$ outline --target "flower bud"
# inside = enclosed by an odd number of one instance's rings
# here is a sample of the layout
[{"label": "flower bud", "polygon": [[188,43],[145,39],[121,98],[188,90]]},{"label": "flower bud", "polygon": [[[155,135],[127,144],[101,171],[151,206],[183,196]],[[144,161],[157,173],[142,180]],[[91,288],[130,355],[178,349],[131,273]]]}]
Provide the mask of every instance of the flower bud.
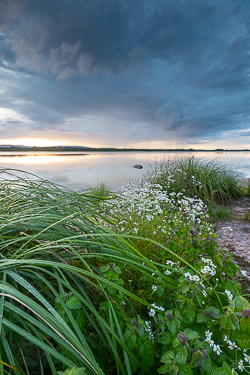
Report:
[{"label": "flower bud", "polygon": [[165,316],[171,321],[173,319],[173,315],[170,313],[169,313]]},{"label": "flower bud", "polygon": [[245,307],[242,311],[244,317],[249,318],[250,318],[250,310],[246,308]]}]

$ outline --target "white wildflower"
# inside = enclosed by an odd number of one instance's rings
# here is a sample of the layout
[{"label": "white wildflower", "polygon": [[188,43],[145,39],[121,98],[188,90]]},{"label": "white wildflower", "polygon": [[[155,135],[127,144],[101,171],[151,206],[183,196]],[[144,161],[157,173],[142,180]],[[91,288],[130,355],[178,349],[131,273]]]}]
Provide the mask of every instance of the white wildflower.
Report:
[{"label": "white wildflower", "polygon": [[222,350],[221,350],[219,345],[214,345],[213,348],[213,349],[219,356],[222,352]]},{"label": "white wildflower", "polygon": [[238,363],[238,369],[242,372],[245,368],[243,364],[243,362],[241,359]]}]

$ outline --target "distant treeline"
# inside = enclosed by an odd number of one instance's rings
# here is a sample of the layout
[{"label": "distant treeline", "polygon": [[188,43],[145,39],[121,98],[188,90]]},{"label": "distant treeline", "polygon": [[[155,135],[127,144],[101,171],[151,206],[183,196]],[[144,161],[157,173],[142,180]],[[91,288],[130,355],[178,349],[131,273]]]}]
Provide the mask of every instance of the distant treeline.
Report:
[{"label": "distant treeline", "polygon": [[193,148],[185,149],[186,148],[178,149],[148,149],[142,148],[144,149],[126,148],[101,148],[79,147],[72,147],[68,146],[64,147],[27,147],[12,146],[8,147],[0,147],[0,152],[14,152],[18,151],[25,152],[37,152],[41,151],[52,152],[87,152],[91,151],[112,152],[136,152],[140,151],[149,152],[203,152],[219,152],[246,151],[250,151],[250,149],[211,149],[207,150],[203,149],[191,149]]}]

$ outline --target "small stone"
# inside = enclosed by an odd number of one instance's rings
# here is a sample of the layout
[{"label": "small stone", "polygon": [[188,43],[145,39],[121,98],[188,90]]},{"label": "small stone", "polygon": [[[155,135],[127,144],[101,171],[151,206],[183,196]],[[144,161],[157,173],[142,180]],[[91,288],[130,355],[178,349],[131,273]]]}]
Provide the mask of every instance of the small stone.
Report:
[{"label": "small stone", "polygon": [[134,165],[133,167],[137,169],[142,169],[144,167],[141,165]]}]

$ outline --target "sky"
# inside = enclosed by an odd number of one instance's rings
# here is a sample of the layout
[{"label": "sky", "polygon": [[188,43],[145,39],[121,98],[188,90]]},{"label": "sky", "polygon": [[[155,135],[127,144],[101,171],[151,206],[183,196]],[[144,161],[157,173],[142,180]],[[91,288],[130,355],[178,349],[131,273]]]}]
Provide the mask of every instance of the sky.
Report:
[{"label": "sky", "polygon": [[60,145],[70,145],[98,147],[167,148],[191,148],[195,149],[230,148],[240,149],[250,148],[250,0],[67,0],[0,0],[0,144],[19,144],[31,146]]}]

